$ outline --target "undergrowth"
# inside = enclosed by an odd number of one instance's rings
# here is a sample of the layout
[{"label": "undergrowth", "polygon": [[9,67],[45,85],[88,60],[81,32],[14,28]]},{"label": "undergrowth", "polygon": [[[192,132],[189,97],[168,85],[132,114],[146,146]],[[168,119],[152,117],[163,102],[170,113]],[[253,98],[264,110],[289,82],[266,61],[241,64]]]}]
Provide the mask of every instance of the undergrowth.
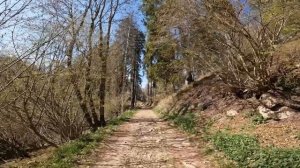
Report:
[{"label": "undergrowth", "polygon": [[95,148],[98,143],[102,141],[105,137],[113,132],[117,125],[119,125],[126,121],[127,121],[133,116],[134,112],[135,111],[127,111],[120,116],[113,119],[108,122],[108,126],[104,128],[101,128],[94,133],[92,133],[85,135],[78,139],[68,143],[58,148],[50,159],[43,163],[39,163],[36,165],[32,165],[30,166],[37,167],[43,167],[60,168],[69,168],[74,167],[74,165],[79,155],[85,155],[91,152],[93,148]]},{"label": "undergrowth", "polygon": [[[209,121],[204,125],[202,133],[207,135],[200,135],[203,137],[207,137],[207,141],[211,142],[215,148],[219,151],[223,152],[227,158],[235,162],[236,163],[226,164],[220,166],[227,167],[235,167],[235,164],[241,168],[300,168],[300,149],[290,149],[270,147],[261,147],[256,137],[245,135],[234,134],[234,135],[222,132],[220,132],[212,135],[208,132],[213,122],[214,121]],[[164,118],[173,122],[177,126],[181,128],[185,131],[191,133],[197,133],[197,120],[196,116],[192,113],[188,113],[184,115],[173,114],[169,115],[165,115]],[[252,113],[249,117],[250,117],[255,125],[264,123],[267,121],[263,117],[256,113]],[[214,149],[210,149],[206,151],[208,154],[213,153]]]},{"label": "undergrowth", "polygon": [[297,136],[296,134],[296,139],[300,140],[300,132],[298,132]]},{"label": "undergrowth", "polygon": [[184,130],[185,131],[193,134],[197,132],[196,130],[196,126],[197,122],[195,115],[192,113],[187,113],[183,115],[175,114],[173,114],[164,116],[165,119],[171,121],[177,126]]},{"label": "undergrowth", "polygon": [[244,117],[249,118],[250,118],[252,122],[254,125],[258,125],[267,123],[267,119],[266,119],[260,114],[256,111],[251,111],[245,114],[247,115]]},{"label": "undergrowth", "polygon": [[300,168],[300,149],[281,149],[272,147],[268,147],[264,148],[260,146],[258,140],[254,137],[246,135],[232,135],[220,132],[212,137],[212,141],[216,148],[221,151],[224,152],[227,157],[232,160],[236,161],[239,167],[252,168]]}]

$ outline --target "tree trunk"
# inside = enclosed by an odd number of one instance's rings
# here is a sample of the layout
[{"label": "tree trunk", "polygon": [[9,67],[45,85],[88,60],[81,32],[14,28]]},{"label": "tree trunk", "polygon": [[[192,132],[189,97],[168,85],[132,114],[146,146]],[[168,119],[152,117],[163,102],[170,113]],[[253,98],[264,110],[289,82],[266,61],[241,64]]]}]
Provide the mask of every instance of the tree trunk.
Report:
[{"label": "tree trunk", "polygon": [[135,108],[136,94],[136,80],[134,76],[132,82],[131,98],[131,109],[134,109]]},{"label": "tree trunk", "polygon": [[[110,42],[111,30],[113,19],[115,15],[119,5],[119,0],[117,0],[115,6],[113,6],[114,2],[115,1],[110,1],[110,13],[109,20],[107,26],[106,43],[105,50],[104,47],[104,43],[103,39],[104,39],[103,33],[103,29],[102,14],[101,14],[99,26],[100,30],[100,34],[99,38],[100,38],[99,42],[100,42],[99,54],[101,61],[101,75],[99,91],[100,106],[99,108],[100,118],[99,125],[100,127],[104,127],[106,126],[105,115],[105,104],[106,90],[106,86],[107,66],[107,57],[109,56],[110,50]],[[105,0],[104,3],[106,2]],[[104,50],[104,55],[103,53]]]},{"label": "tree trunk", "polygon": [[126,77],[127,71],[126,67],[128,54],[129,42],[130,35],[131,31],[131,27],[130,25],[127,33],[126,45],[124,54],[123,65],[122,80],[121,95],[121,113],[125,112],[124,111],[124,94],[126,83]]},{"label": "tree trunk", "polygon": [[95,129],[95,126],[93,122],[92,118],[89,113],[88,109],[87,104],[80,91],[80,87],[79,89],[77,78],[74,72],[74,70],[72,66],[72,59],[73,47],[74,49],[76,39],[74,37],[73,41],[71,41],[68,49],[66,54],[67,56],[67,64],[69,71],[71,75],[71,82],[74,88],[75,92],[75,94],[79,103],[81,109],[84,114],[84,116],[87,122],[91,128]]},{"label": "tree trunk", "polygon": [[91,115],[89,113],[86,101],[85,101],[80,92],[79,86],[78,85],[76,81],[72,80],[73,85],[77,99],[78,99],[80,107],[84,114],[84,117],[88,123],[90,127],[94,130],[97,128],[93,122]]},{"label": "tree trunk", "polygon": [[[89,51],[86,59],[87,61],[86,73],[85,74],[86,78],[85,95],[87,97],[91,112],[93,120],[93,131],[95,131],[97,129],[99,121],[98,118],[96,111],[95,104],[93,98],[92,86],[91,69],[92,63],[93,49],[93,44],[92,39],[95,28],[95,18],[97,17],[93,17],[90,26],[90,28],[88,36],[88,45]],[[99,10],[98,11],[99,13]]]},{"label": "tree trunk", "polygon": [[99,110],[100,114],[100,118],[99,125],[100,127],[104,127],[106,126],[105,115],[105,104],[106,88],[106,82],[107,62],[107,58],[106,56],[102,56],[102,59],[101,64],[102,62],[101,69],[101,73],[102,73],[100,81],[99,95],[100,101],[100,108]]},{"label": "tree trunk", "polygon": [[152,92],[153,93],[152,91],[153,87],[153,82],[149,79],[148,86],[148,102],[149,106],[152,106],[153,100],[152,94],[153,96]]},{"label": "tree trunk", "polygon": [[133,58],[132,63],[133,70],[132,68],[132,82],[131,97],[131,109],[134,109],[135,108],[136,94],[136,86],[137,76],[136,72],[137,74],[136,69],[137,69],[136,66],[137,66],[136,63],[136,57],[134,54]]}]

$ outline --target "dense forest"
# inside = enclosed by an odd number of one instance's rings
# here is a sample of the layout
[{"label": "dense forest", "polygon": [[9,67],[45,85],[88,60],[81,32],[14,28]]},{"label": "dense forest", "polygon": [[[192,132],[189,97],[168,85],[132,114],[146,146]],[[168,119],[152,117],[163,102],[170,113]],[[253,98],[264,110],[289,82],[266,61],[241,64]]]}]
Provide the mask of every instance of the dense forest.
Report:
[{"label": "dense forest", "polygon": [[[107,125],[107,121],[119,116],[129,109],[135,109],[141,101],[144,106],[153,107],[162,99],[171,94],[179,93],[188,84],[199,81],[205,76],[214,77],[213,81],[227,88],[225,98],[229,93],[242,100],[254,98],[255,102],[263,104],[266,109],[275,111],[283,107],[290,109],[297,114],[300,110],[300,49],[299,45],[300,35],[300,1],[294,0],[130,0],[0,0],[0,158],[0,162],[19,157],[28,157],[30,152],[49,147],[58,147],[62,144],[77,139],[90,132],[94,132]],[[271,105],[263,101],[272,101]]]}]

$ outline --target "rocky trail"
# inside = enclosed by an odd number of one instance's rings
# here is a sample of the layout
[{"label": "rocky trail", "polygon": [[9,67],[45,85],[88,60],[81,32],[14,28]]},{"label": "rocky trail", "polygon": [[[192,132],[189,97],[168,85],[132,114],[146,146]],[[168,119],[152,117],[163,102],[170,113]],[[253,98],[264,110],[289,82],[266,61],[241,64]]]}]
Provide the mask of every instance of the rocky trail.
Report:
[{"label": "rocky trail", "polygon": [[151,110],[139,110],[130,121],[120,126],[116,132],[110,137],[106,139],[89,159],[81,162],[79,167],[111,168],[206,168],[213,167],[210,162],[202,157],[200,152],[201,146],[195,141],[190,141],[187,135],[169,125],[168,122],[162,120]]}]

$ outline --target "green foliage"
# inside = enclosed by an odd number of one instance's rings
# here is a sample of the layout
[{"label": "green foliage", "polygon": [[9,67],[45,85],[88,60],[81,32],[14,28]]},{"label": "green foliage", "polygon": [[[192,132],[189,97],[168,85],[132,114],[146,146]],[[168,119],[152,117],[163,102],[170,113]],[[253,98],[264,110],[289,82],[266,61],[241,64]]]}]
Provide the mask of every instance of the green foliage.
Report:
[{"label": "green foliage", "polygon": [[184,53],[181,50],[178,44],[178,39],[174,38],[171,31],[174,27],[166,28],[170,25],[163,25],[158,23],[167,21],[161,16],[161,12],[170,12],[171,8],[168,6],[175,3],[175,1],[149,0],[143,0],[143,10],[146,17],[146,23],[148,31],[148,36],[146,44],[146,49],[147,51],[144,58],[144,62],[147,70],[147,74],[150,79],[156,82],[156,83],[165,87],[169,84],[173,84],[173,86],[179,86],[183,83],[184,79],[181,74],[183,69],[187,65],[183,58]]},{"label": "green foliage", "polygon": [[69,168],[74,167],[74,164],[77,159],[79,155],[84,155],[89,153],[92,149],[96,147],[97,143],[103,141],[104,137],[112,133],[115,128],[114,126],[119,125],[126,121],[128,121],[129,118],[133,116],[134,112],[135,111],[127,111],[120,116],[113,119],[109,121],[109,125],[105,128],[101,128],[94,133],[89,134],[85,135],[77,140],[73,141],[62,146],[57,149],[51,159],[45,162],[47,163],[42,163],[39,165],[35,165],[35,167],[41,167],[62,168]]},{"label": "green foliage", "polygon": [[296,135],[296,139],[300,140],[300,132]]},{"label": "green foliage", "polygon": [[74,163],[76,160],[78,155],[81,155],[86,154],[92,149],[96,146],[97,142],[99,142],[109,133],[113,130],[111,126],[106,127],[108,128],[103,128],[99,129],[96,133],[92,134],[89,134],[84,136],[79,139],[64,145],[57,149],[51,159],[46,162],[39,165],[36,167],[44,167],[63,168],[68,168],[73,167]]},{"label": "green foliage", "polygon": [[262,124],[266,123],[267,120],[261,115],[259,114],[257,114],[252,117],[252,122],[256,125]]},{"label": "green foliage", "polygon": [[192,113],[186,113],[185,115],[173,114],[169,116],[166,116],[165,119],[172,121],[173,121],[174,124],[182,129],[187,132],[192,133],[196,133],[196,129],[197,121],[195,115]]},{"label": "green foliage", "polygon": [[259,149],[259,145],[257,140],[255,138],[244,135],[229,135],[222,133],[217,133],[213,138],[213,142],[217,149],[222,151],[233,160],[237,162],[242,166],[244,166],[248,164],[249,160],[249,156],[252,156]]},{"label": "green foliage", "polygon": [[260,168],[296,168],[300,167],[300,149],[290,149],[266,148],[261,148],[257,139],[253,137],[245,135],[231,135],[224,133],[220,132],[213,136],[212,141],[218,150],[223,151],[227,157],[228,157],[232,160],[236,161],[239,167]]},{"label": "green foliage", "polygon": [[285,35],[289,35],[299,31],[300,26],[299,17],[299,11],[300,13],[299,7],[300,3],[297,1],[290,1],[275,0],[271,1],[268,1],[263,4],[260,5],[264,7],[263,19],[267,22],[271,22],[277,21],[269,26],[276,28],[274,27],[278,27],[278,23],[282,23],[281,22],[284,18],[286,22],[285,24],[286,24],[283,30],[283,34]]},{"label": "green foliage", "polygon": [[251,165],[251,167],[268,168],[299,168],[300,166],[300,149],[283,149],[270,148],[266,149],[262,149],[258,152],[256,154],[254,158],[252,158],[256,161]]},{"label": "green foliage", "polygon": [[266,119],[260,114],[256,111],[250,111],[246,113],[245,116],[246,118],[250,118],[253,124],[256,125],[263,124],[267,122],[267,119]]},{"label": "green foliage", "polygon": [[127,121],[134,115],[135,111],[129,110],[131,111],[128,111],[124,113],[118,117],[113,119],[109,121],[109,125],[118,125],[122,124],[122,123]]}]

